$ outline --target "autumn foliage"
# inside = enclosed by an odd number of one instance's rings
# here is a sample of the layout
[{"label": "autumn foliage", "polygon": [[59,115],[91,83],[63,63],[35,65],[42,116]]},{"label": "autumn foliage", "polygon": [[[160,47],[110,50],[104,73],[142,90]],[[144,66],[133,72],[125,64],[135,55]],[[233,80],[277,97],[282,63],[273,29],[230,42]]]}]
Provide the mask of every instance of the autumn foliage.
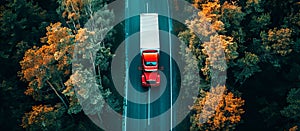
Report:
[{"label": "autumn foliage", "polygon": [[242,107],[244,104],[244,100],[230,92],[226,91],[226,87],[224,86],[219,86],[217,87],[213,87],[210,92],[202,92],[202,95],[206,95],[202,98],[197,98],[195,101],[194,105],[191,107],[192,111],[196,112],[191,118],[192,125],[190,129],[194,131],[195,130],[207,130],[211,131],[216,130],[231,130],[235,129],[235,125],[237,125],[241,120],[241,116],[244,112],[244,109]]},{"label": "autumn foliage", "polygon": [[[191,130],[233,130],[239,122],[244,111],[242,107],[245,101],[240,98],[239,91],[244,88],[247,88],[243,94],[248,94],[249,100],[258,99],[251,96],[259,96],[257,90],[259,90],[261,100],[256,100],[256,108],[262,108],[258,111],[250,110],[250,114],[254,112],[263,116],[264,122],[260,122],[260,129],[287,130],[297,130],[297,125],[299,125],[299,104],[295,101],[299,98],[293,97],[298,93],[299,85],[299,52],[300,47],[299,32],[299,3],[292,0],[283,2],[282,1],[248,0],[243,1],[233,0],[219,1],[221,0],[192,0],[193,6],[198,9],[198,16],[186,21],[187,29],[179,33],[179,39],[183,41],[190,51],[194,53],[199,63],[188,65],[201,69],[202,77],[200,78],[202,82],[199,86],[201,91],[193,107],[194,114],[191,120],[192,123]],[[222,94],[223,92],[214,86],[225,88],[225,84],[218,85],[210,84],[215,76],[222,76],[220,75],[215,75],[212,71],[226,72],[226,85],[228,89],[224,94],[225,98],[215,94]],[[264,85],[264,80],[266,76],[271,77],[271,82]],[[281,85],[272,84],[275,79],[281,81]],[[253,77],[259,73],[265,74],[261,78]],[[283,102],[280,96],[284,96],[288,99]],[[275,72],[276,76],[270,75],[269,72]],[[271,96],[265,95],[264,93],[274,94]],[[251,93],[253,89],[256,89],[255,94]],[[224,99],[218,102],[216,98]],[[221,78],[214,81],[221,82]],[[254,83],[250,78],[256,79]],[[215,99],[208,99],[208,96]],[[256,116],[247,116],[251,118]],[[268,87],[272,87],[271,91]],[[254,122],[252,125],[258,124]],[[233,108],[229,105],[234,105]],[[209,91],[211,85],[212,89]]]},{"label": "autumn foliage", "polygon": [[[112,55],[108,44],[102,41],[106,35],[105,33],[111,29],[109,25],[114,16],[112,12],[104,8],[100,11],[97,11],[106,4],[102,1],[84,0],[61,0],[58,10],[66,21],[66,23],[56,22],[49,25],[46,29],[46,36],[40,38],[41,46],[34,46],[26,51],[23,58],[20,62],[21,68],[19,75],[23,81],[28,82],[28,86],[25,94],[33,97],[35,101],[39,101],[46,105],[32,106],[32,110],[23,116],[22,127],[30,129],[61,129],[65,126],[62,124],[64,119],[73,118],[72,115],[80,113],[83,109],[81,104],[85,103],[85,106],[92,107],[85,110],[85,114],[90,115],[94,115],[100,117],[104,107],[105,99],[110,99],[108,103],[114,108],[120,110],[118,101],[112,96],[109,87],[104,88],[102,85],[102,76],[101,71],[106,71],[108,66],[108,61]],[[95,28],[81,28],[82,21],[86,22],[89,17],[93,20],[90,25]],[[92,66],[85,66],[88,62]]]},{"label": "autumn foliage", "polygon": [[[179,52],[172,50],[172,56],[180,55],[183,62],[187,63],[183,71],[184,75],[180,76],[183,87],[200,93],[191,107],[191,119],[182,124],[191,130],[283,130],[298,131],[300,124],[300,83],[300,3],[296,0],[186,0],[198,10],[184,24],[176,21],[172,21],[172,33],[177,35],[182,42]],[[2,102],[0,112],[0,130],[100,130],[86,117],[86,113],[99,117],[105,108],[104,103],[107,102],[115,111],[122,112],[121,105],[115,98],[110,90],[113,86],[109,76],[110,60],[114,57],[113,50],[119,46],[115,42],[123,40],[125,32],[123,22],[116,28],[117,36],[112,29],[112,23],[115,13],[105,5],[113,0],[0,0],[0,46],[0,65],[0,94]],[[179,0],[170,0],[170,14],[188,15],[182,12],[187,7],[182,7]],[[83,62],[90,64],[90,68],[81,64],[74,64],[74,55]],[[83,112],[81,103],[87,104],[91,109]],[[190,92],[185,91],[184,97],[192,96]],[[223,84],[212,84],[212,80],[217,83],[223,82]],[[189,107],[184,107],[177,112]],[[118,96],[119,101],[123,98]]]},{"label": "autumn foliage", "polygon": [[34,47],[26,52],[23,59],[20,63],[22,69],[20,73],[21,78],[25,81],[29,82],[28,90],[24,94],[31,95],[36,99],[40,100],[44,99],[42,93],[52,89],[49,87],[52,85],[56,86],[56,90],[59,90],[65,87],[61,84],[64,80],[64,76],[68,76],[71,72],[70,67],[72,55],[72,51],[73,49],[72,44],[74,41],[74,35],[72,35],[71,30],[65,27],[61,27],[61,23],[55,23],[47,27],[47,31],[46,37],[41,38],[41,42],[47,44],[40,47]]},{"label": "autumn foliage", "polygon": [[54,107],[47,105],[42,105],[32,106],[32,111],[25,113],[25,115],[22,119],[22,127],[30,129],[31,126],[35,126],[35,128],[32,128],[31,129],[38,129],[36,128],[43,129],[54,129],[55,125],[57,124],[58,118],[57,116],[59,116],[63,115],[63,112],[64,108],[59,105],[59,104]]}]

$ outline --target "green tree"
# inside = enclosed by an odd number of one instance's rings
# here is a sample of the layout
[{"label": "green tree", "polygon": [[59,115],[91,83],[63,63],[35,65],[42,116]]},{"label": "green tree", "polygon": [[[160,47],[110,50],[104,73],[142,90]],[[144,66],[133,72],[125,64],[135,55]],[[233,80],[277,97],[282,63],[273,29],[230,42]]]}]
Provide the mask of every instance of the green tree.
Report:
[{"label": "green tree", "polygon": [[245,23],[247,28],[246,33],[249,33],[248,36],[257,37],[258,37],[257,31],[258,32],[259,32],[265,29],[271,24],[270,19],[271,21],[270,14],[271,13],[265,12],[264,5],[265,7],[265,1],[263,0],[247,0],[245,5],[244,8],[246,15],[246,21],[248,18],[248,23]]},{"label": "green tree", "polygon": [[300,113],[299,115],[300,109],[300,89],[298,89],[292,88],[289,92],[287,97],[286,100],[288,104],[287,106],[283,108],[280,112],[284,117],[288,118],[289,122],[288,125],[289,127],[300,124],[299,122],[300,118]]},{"label": "green tree", "polygon": [[1,108],[1,118],[6,118],[1,120],[1,128],[4,130],[21,130],[19,125],[22,123],[20,119],[26,110],[30,109],[34,102],[30,98],[25,96],[24,93],[25,89],[21,89],[24,85],[24,83],[20,81],[16,74],[20,69],[19,61],[21,60],[23,56],[25,51],[30,48],[34,45],[39,46],[40,37],[46,32],[45,27],[53,20],[58,18],[55,12],[53,14],[51,11],[55,10],[55,1],[48,1],[47,8],[43,8],[37,1],[15,0],[11,1],[7,0],[0,1],[0,28],[1,32],[0,37],[0,46],[1,44],[0,53],[0,62],[1,66],[0,73],[0,80],[1,86],[0,93],[1,99],[3,102]]},{"label": "green tree", "polygon": [[[47,11],[43,9],[36,4],[32,2],[28,2],[24,0],[17,0],[13,1],[10,1],[3,5],[1,5],[1,14],[0,21],[2,24],[0,25],[1,29],[1,48],[0,52],[3,63],[2,65],[9,66],[9,68],[14,67],[14,72],[18,71],[18,66],[15,66],[22,57],[25,51],[34,45],[38,45],[40,39],[45,32],[45,27],[49,24],[49,20],[50,19],[46,18],[51,16],[51,14],[47,14]],[[0,70],[3,72],[6,70]]]},{"label": "green tree", "polygon": [[241,83],[239,84],[243,84],[248,78],[256,73],[261,71],[260,66],[259,68],[258,64],[260,61],[258,56],[249,52],[245,52],[245,56],[237,60],[238,61],[234,64],[236,65],[235,68],[237,68],[233,70],[234,75],[236,79],[235,81]]}]

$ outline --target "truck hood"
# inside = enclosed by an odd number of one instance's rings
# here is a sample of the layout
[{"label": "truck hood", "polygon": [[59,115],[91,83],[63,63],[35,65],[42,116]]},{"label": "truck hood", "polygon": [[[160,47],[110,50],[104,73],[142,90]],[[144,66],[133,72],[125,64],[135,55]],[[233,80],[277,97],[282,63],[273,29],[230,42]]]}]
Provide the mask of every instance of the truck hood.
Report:
[{"label": "truck hood", "polygon": [[145,70],[144,74],[146,81],[155,81],[156,83],[159,73],[157,71],[153,72],[146,72]]}]

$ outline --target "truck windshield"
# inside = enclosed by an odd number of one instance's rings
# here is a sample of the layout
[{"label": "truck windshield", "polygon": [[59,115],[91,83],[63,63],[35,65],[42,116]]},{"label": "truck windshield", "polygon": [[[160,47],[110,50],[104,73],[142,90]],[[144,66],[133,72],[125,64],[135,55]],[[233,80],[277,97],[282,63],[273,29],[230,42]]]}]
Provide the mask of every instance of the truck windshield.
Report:
[{"label": "truck windshield", "polygon": [[156,66],[157,62],[145,62],[145,65],[148,66]]}]

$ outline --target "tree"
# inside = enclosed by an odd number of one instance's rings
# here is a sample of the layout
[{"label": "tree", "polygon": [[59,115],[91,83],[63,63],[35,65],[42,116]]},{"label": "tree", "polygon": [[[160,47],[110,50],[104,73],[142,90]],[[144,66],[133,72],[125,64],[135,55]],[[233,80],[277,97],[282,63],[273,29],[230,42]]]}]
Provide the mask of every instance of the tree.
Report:
[{"label": "tree", "polygon": [[[17,64],[20,59],[21,59],[24,52],[32,46],[38,46],[39,40],[45,32],[45,28],[50,21],[47,17],[53,17],[52,14],[47,14],[47,11],[43,9],[36,4],[32,2],[27,2],[24,0],[17,0],[11,1],[6,3],[5,5],[1,5],[1,15],[0,19],[1,25],[1,43],[2,47],[0,51],[1,57],[4,60],[1,60],[1,64],[6,66],[13,67],[15,73],[18,69],[18,66],[13,66]],[[1,70],[1,72],[8,73],[4,70]]]},{"label": "tree", "polygon": [[40,48],[36,47],[27,51],[26,52],[23,59],[20,63],[22,69],[20,75],[22,79],[29,82],[29,86],[25,93],[28,95],[32,95],[35,100],[45,100],[53,98],[51,95],[47,97],[43,96],[43,92],[47,92],[50,90],[54,91],[56,95],[67,108],[67,104],[61,96],[58,91],[65,88],[63,84],[66,76],[70,75],[70,70],[72,54],[72,49],[73,49],[72,45],[74,41],[74,35],[72,35],[71,30],[65,27],[61,27],[61,23],[57,23],[55,24],[51,24],[47,29],[47,36],[42,39],[42,42],[47,42],[48,45],[44,45]]},{"label": "tree", "polygon": [[281,115],[287,118],[288,118],[289,122],[288,125],[290,126],[299,125],[300,123],[299,124],[300,116],[299,114],[300,110],[300,96],[299,98],[300,93],[300,89],[298,89],[292,88],[289,92],[287,97],[286,100],[288,104],[286,107],[285,107],[280,111]]},{"label": "tree", "polygon": [[275,28],[275,29],[272,30],[271,28],[268,32],[269,33],[263,32],[261,33],[262,41],[264,43],[262,43],[266,53],[279,55],[284,56],[289,55],[287,54],[291,53],[292,49],[291,49],[293,42],[291,39],[291,36],[292,32],[290,29],[286,28],[279,29]]},{"label": "tree", "polygon": [[[25,92],[26,95],[30,95],[37,101],[42,101],[43,103],[54,103],[54,105],[62,105],[63,107],[59,106],[57,110],[64,111],[69,109],[69,103],[62,94],[61,91],[65,89],[64,82],[67,79],[71,72],[71,60],[73,52],[74,34],[73,36],[70,29],[61,26],[61,23],[55,23],[47,27],[47,35],[40,40],[47,45],[40,47],[33,47],[33,49],[27,50],[22,61],[20,62],[21,68],[20,75],[23,80],[29,82],[27,90]],[[39,128],[33,125],[40,125],[39,122],[50,121],[46,123],[52,125],[47,129],[54,127],[58,128],[61,126],[56,126],[51,123],[52,119],[62,117],[62,114],[54,116],[57,113],[51,113],[54,109],[50,104],[49,107],[41,106],[33,106],[33,111],[26,114],[23,118],[22,124],[25,129],[26,127]],[[47,116],[49,115],[55,117],[53,118]],[[31,118],[33,114],[36,117]]]},{"label": "tree", "polygon": [[[70,28],[65,27],[59,22],[58,22],[47,27],[47,32],[45,37],[41,38],[41,42],[45,44],[45,45],[27,50],[23,59],[20,63],[22,69],[20,72],[21,79],[29,82],[28,88],[25,92],[25,94],[33,96],[36,101],[40,101],[46,104],[49,108],[54,105],[64,105],[56,108],[60,110],[64,113],[70,114],[66,116],[59,116],[54,113],[41,111],[39,118],[48,119],[47,121],[52,121],[52,117],[47,117],[48,114],[56,115],[54,119],[58,119],[58,124],[54,125],[50,125],[44,128],[50,129],[53,127],[62,129],[60,122],[67,118],[80,113],[83,109],[85,114],[98,116],[100,121],[105,101],[107,101],[114,109],[119,110],[120,105],[111,94],[109,87],[104,88],[102,84],[102,78],[107,74],[102,74],[102,72],[108,70],[109,61],[113,56],[110,51],[110,45],[109,40],[103,41],[107,36],[111,36],[109,30],[113,27],[109,26],[113,18],[113,13],[104,7],[104,8],[98,11],[100,7],[93,4],[99,4],[99,1],[79,1],[67,0],[62,2],[63,12],[63,16],[66,15],[67,24]],[[34,121],[32,122],[31,118],[27,118],[36,111],[33,111],[26,114],[23,118],[23,127],[30,127],[39,128],[40,120]],[[87,21],[86,28],[81,28],[81,20]],[[83,12],[88,13],[84,15],[79,14]],[[90,20],[86,20],[83,18],[90,18]],[[106,37],[105,32],[109,32]],[[81,107],[83,106],[88,106],[85,108]]]},{"label": "tree", "polygon": [[63,106],[58,104],[53,107],[51,106],[43,105],[33,106],[32,109],[33,110],[28,113],[25,113],[24,117],[22,119],[22,127],[25,128],[32,130],[37,130],[44,129],[42,130],[52,129],[56,129],[62,126],[63,125],[60,125],[59,119],[64,113],[65,108],[64,108],[60,106]]},{"label": "tree", "polygon": [[230,92],[223,92],[223,88],[227,88],[224,86],[219,86],[217,87],[213,87],[211,91],[212,92],[203,92],[202,90],[201,94],[205,96],[203,97],[198,98],[195,100],[195,104],[191,107],[192,111],[196,111],[196,114],[192,115],[191,120],[192,125],[190,129],[191,130],[231,130],[235,129],[235,126],[240,122],[241,118],[241,116],[244,112],[245,111],[241,108],[244,104],[244,100]]},{"label": "tree", "polygon": [[[189,30],[184,31],[179,33],[179,38],[189,47],[184,50],[181,50],[181,55],[185,55],[184,51],[190,51],[196,56],[198,63],[192,62],[187,62],[189,66],[200,68],[205,78],[200,80],[203,81],[199,87],[202,91],[196,99],[196,101],[192,107],[192,111],[196,113],[192,115],[191,120],[192,125],[190,129],[193,130],[209,130],[234,129],[236,125],[241,119],[240,115],[244,112],[241,107],[244,101],[239,98],[232,101],[240,101],[233,103],[229,99],[234,95],[229,93],[227,97],[224,97],[225,84],[226,78],[225,74],[228,67],[226,63],[232,63],[237,58],[239,54],[237,51],[238,47],[237,42],[241,42],[243,38],[236,39],[233,37],[243,37],[242,34],[239,35],[235,32],[242,31],[241,28],[235,28],[243,18],[243,13],[240,8],[233,3],[226,2],[222,5],[218,0],[212,1],[195,1],[194,6],[202,10],[198,12],[198,16],[194,19],[187,21],[187,23]],[[229,108],[231,105],[236,104],[235,108]],[[223,20],[227,19],[225,27]],[[206,92],[210,89],[211,87],[211,92]],[[226,28],[228,29],[229,33],[227,33]],[[216,113],[214,109],[217,109]],[[223,100],[226,98],[227,101]]]},{"label": "tree", "polygon": [[265,29],[271,24],[270,19],[270,13],[266,13],[264,8],[265,4],[265,1],[261,0],[247,0],[245,5],[244,8],[246,15],[247,18],[249,18],[249,21],[246,23],[245,24],[248,30],[244,30],[247,31],[245,32],[250,34],[248,35],[254,37],[258,37],[257,31],[258,32],[259,32]]},{"label": "tree", "polygon": [[[198,17],[186,22],[190,30],[187,32],[183,33],[179,33],[179,37],[187,39],[187,43],[189,47],[198,57],[197,58],[202,60],[199,62],[204,61],[205,63],[204,65],[200,64],[201,69],[207,80],[209,80],[211,76],[209,74],[209,70],[212,69],[222,71],[224,71],[228,68],[226,63],[238,57],[237,48],[237,44],[234,40],[232,36],[222,35],[220,34],[224,33],[224,22],[220,21],[222,12],[220,2],[217,0],[210,2],[206,2],[199,7],[203,10],[198,13]],[[189,31],[190,36],[182,36],[187,35]],[[200,37],[201,38],[197,38],[197,36]]]},{"label": "tree", "polygon": [[232,37],[237,44],[238,45],[243,44],[241,43],[245,42],[245,37],[246,35],[242,24],[241,24],[245,18],[246,12],[245,14],[242,10],[242,9],[241,5],[240,7],[238,1],[234,1],[230,2],[226,1],[221,5],[221,13],[220,20],[224,23],[225,33],[227,35],[232,36]]},{"label": "tree", "polygon": [[260,61],[258,56],[249,52],[245,52],[245,56],[237,60],[236,64],[236,68],[233,72],[236,79],[235,81],[241,83],[239,84],[243,84],[248,78],[256,73],[261,71],[260,66],[259,68],[258,64]]},{"label": "tree", "polygon": [[0,50],[0,62],[1,66],[0,73],[1,93],[0,95],[3,102],[1,108],[1,117],[4,118],[0,123],[3,130],[21,130],[21,120],[22,116],[26,110],[30,109],[34,103],[31,98],[24,95],[25,88],[19,88],[26,85],[17,77],[17,73],[20,69],[19,61],[21,60],[26,50],[34,46],[40,46],[40,39],[46,31],[45,27],[53,20],[57,19],[56,13],[52,13],[53,10],[55,10],[56,1],[47,1],[47,8],[43,8],[39,3],[35,1],[19,0],[2,0],[0,3],[0,28],[1,32],[0,37],[1,41],[0,42],[1,47]]},{"label": "tree", "polygon": [[[110,49],[112,45],[111,42],[113,42],[113,33],[111,24],[114,19],[114,15],[112,11],[108,10],[105,4],[105,1],[88,0],[84,1],[76,1],[64,0],[61,7],[64,10],[63,17],[65,12],[74,13],[81,16],[77,18],[79,21],[75,21],[75,18],[69,17],[66,17],[67,21],[71,21],[73,23],[73,27],[76,27],[77,29],[74,30],[76,34],[75,38],[76,40],[75,52],[76,58],[74,58],[76,65],[73,65],[73,73],[71,77],[77,73],[77,76],[89,76],[91,81],[93,81],[95,75],[98,88],[101,90],[102,96],[100,96],[105,98],[100,101],[103,101],[99,105],[99,109],[103,110],[102,109],[103,104],[105,99],[111,107],[117,111],[121,110],[120,109],[120,105],[110,90],[111,87],[104,87],[102,83],[104,78],[108,78],[108,74],[104,73],[107,72],[109,68],[109,63],[113,56]],[[97,110],[93,111],[85,111],[85,113],[90,114],[97,114],[99,117],[101,112],[102,111]],[[78,85],[74,79],[68,82],[70,89],[72,85]],[[83,28],[79,28],[83,26],[80,21],[87,21],[86,22]],[[74,5],[78,6],[77,8],[73,8]],[[95,96],[94,94],[90,96]]]},{"label": "tree", "polygon": [[[286,102],[280,101],[286,97],[285,93],[292,88],[299,87],[299,71],[298,67],[300,43],[299,36],[299,3],[292,0],[284,2],[277,0],[272,1],[258,0],[248,0],[244,1],[228,0],[215,1],[201,0],[193,0],[192,3],[195,7],[201,10],[197,16],[206,16],[191,20],[187,24],[191,30],[187,30],[178,34],[180,38],[189,48],[193,53],[197,54],[198,63],[198,67],[202,69],[202,73],[206,76],[206,87],[213,77],[211,70],[221,71],[227,68],[227,86],[229,91],[238,92],[237,90],[243,90],[247,97],[245,98],[256,105],[247,105],[247,106],[256,108],[260,111],[248,110],[252,113],[259,114],[264,120],[264,124],[250,123],[245,124],[249,127],[260,125],[258,128],[278,130],[287,129],[297,126],[296,123],[288,124],[289,119],[281,115],[280,109],[286,107]],[[213,64],[218,62],[218,58],[224,57],[219,54],[220,50],[224,50],[224,55],[226,59],[226,63]],[[272,76],[272,79],[268,79],[268,83],[258,79],[266,79],[266,76]],[[247,119],[262,119],[255,116],[248,116],[246,115]],[[223,39],[227,41],[220,44],[216,44]],[[195,37],[194,33],[199,33],[200,38]],[[219,34],[217,37],[211,30],[213,30]],[[200,24],[205,21],[211,24]],[[256,101],[254,96],[261,98]],[[199,87],[207,91],[207,88]],[[227,63],[227,67],[223,66]],[[276,79],[276,82],[271,81]],[[200,95],[199,98],[204,97]]]}]

